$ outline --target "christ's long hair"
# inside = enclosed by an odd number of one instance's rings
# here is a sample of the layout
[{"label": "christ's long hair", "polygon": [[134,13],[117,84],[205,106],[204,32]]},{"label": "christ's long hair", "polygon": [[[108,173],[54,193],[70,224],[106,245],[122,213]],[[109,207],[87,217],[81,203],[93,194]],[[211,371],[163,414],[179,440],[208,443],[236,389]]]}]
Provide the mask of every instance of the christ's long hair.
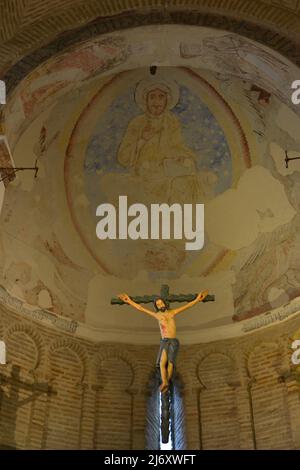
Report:
[{"label": "christ's long hair", "polygon": [[168,302],[162,298],[158,296],[154,299],[154,301],[153,302],[155,310],[156,310],[156,312],[160,311],[160,310],[157,306],[156,304],[158,300],[162,300],[164,303],[166,307],[166,310],[168,310],[170,306]]}]

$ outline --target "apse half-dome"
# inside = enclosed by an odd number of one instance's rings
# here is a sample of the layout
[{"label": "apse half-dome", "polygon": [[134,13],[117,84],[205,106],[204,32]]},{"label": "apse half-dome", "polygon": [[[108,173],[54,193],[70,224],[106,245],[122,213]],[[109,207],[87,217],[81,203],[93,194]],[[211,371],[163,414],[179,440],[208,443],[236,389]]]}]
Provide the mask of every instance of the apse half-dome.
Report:
[{"label": "apse half-dome", "polygon": [[[155,324],[125,307],[110,306],[110,299],[120,292],[137,295],[158,293],[162,284],[168,284],[172,293],[196,293],[207,287],[216,297],[215,303],[201,304],[178,322],[184,342],[192,343],[219,337],[241,334],[244,320],[280,307],[299,296],[299,204],[298,200],[299,164],[295,161],[285,168],[285,150],[292,152],[299,148],[298,115],[290,100],[290,90],[277,84],[290,83],[298,70],[285,59],[263,46],[235,34],[204,28],[171,26],[143,27],[112,34],[83,43],[41,64],[20,83],[10,95],[5,114],[6,131],[14,163],[31,166],[37,159],[39,170],[38,179],[24,172],[7,186],[1,216],[1,279],[3,299],[27,313],[47,322],[52,316],[80,334],[99,339],[154,343],[157,337]],[[96,207],[103,202],[117,205],[120,194],[128,196],[128,203],[205,204],[205,245],[200,251],[186,251],[184,240],[99,240],[96,235]],[[166,98],[161,108],[151,108],[148,98],[150,90],[159,90]],[[172,45],[167,61],[160,46],[164,31],[168,31],[168,40]],[[149,65],[158,64],[155,76],[151,74]]]}]

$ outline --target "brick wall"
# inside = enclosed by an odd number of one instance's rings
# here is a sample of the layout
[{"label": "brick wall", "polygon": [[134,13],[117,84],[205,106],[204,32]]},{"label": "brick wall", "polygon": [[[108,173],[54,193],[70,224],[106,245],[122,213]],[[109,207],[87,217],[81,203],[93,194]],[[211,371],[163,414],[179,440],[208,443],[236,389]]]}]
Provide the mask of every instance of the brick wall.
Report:
[{"label": "brick wall", "polygon": [[66,347],[53,351],[50,360],[50,379],[52,384],[53,392],[50,396],[47,411],[48,418],[47,421],[47,430],[45,447],[49,449],[60,449],[58,448],[71,449],[78,448],[80,443],[80,427],[81,419],[82,397],[83,389],[79,386],[82,374],[82,365],[78,356],[74,352]]},{"label": "brick wall", "polygon": [[280,449],[289,449],[293,448],[293,442],[287,403],[288,395],[287,389],[285,383],[281,381],[281,370],[282,364],[280,347],[277,343],[272,344],[263,344],[257,347],[252,351],[248,360],[249,375],[252,381],[250,392],[253,410],[253,417],[255,432],[256,445],[257,449],[266,449],[273,447]]},{"label": "brick wall", "polygon": [[[43,326],[0,307],[0,331],[7,345],[8,365],[0,367],[0,448],[35,449],[132,449],[157,448],[158,436],[158,402],[152,375],[158,346],[137,346],[122,344],[97,344]],[[174,395],[175,445],[177,449],[285,449],[300,448],[300,380],[290,361],[290,338],[300,327],[300,319],[294,319],[250,334],[242,338],[190,346],[182,345],[177,365],[178,381]]]},{"label": "brick wall", "polygon": [[146,434],[146,449],[151,450],[155,450],[159,449],[160,437],[160,417],[159,413],[160,403],[160,397],[158,389],[160,383],[157,372],[154,371],[149,382],[149,394],[147,402],[147,411]]},{"label": "brick wall", "polygon": [[237,380],[233,360],[225,355],[218,353],[212,353],[204,358],[199,364],[198,369],[198,376],[201,387],[198,393],[198,406],[201,429],[200,434],[202,446],[203,449],[226,449],[239,448],[239,431],[237,401],[236,393],[234,385]]},{"label": "brick wall", "polygon": [[118,357],[109,358],[102,361],[99,376],[99,382],[100,386],[97,393],[96,405],[95,447],[98,449],[127,449],[131,448],[132,439],[131,432],[133,425],[132,417],[133,417],[133,398],[129,388],[133,380],[133,371],[130,364]]}]

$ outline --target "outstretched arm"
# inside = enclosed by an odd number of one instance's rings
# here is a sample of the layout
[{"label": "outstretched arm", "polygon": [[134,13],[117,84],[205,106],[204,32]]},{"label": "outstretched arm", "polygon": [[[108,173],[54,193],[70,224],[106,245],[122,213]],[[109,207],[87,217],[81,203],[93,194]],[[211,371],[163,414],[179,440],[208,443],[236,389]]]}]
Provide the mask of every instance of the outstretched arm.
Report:
[{"label": "outstretched arm", "polygon": [[196,299],[190,302],[189,302],[183,306],[173,310],[174,315],[175,315],[182,312],[183,311],[190,308],[196,304],[201,301],[208,295],[208,291],[206,290],[197,295]]},{"label": "outstretched arm", "polygon": [[135,303],[127,294],[121,294],[118,296],[125,304],[126,302],[129,306],[130,305],[136,309],[153,317],[157,319],[157,315],[154,312],[143,307],[139,304]]}]

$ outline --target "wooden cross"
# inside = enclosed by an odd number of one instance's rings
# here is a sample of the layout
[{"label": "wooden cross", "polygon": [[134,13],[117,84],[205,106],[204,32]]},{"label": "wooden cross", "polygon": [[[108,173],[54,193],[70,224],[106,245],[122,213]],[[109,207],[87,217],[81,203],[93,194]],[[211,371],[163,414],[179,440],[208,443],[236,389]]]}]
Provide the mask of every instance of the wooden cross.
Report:
[{"label": "wooden cross", "polygon": [[[153,303],[158,297],[165,301],[169,304],[173,302],[189,302],[195,300],[198,294],[169,294],[169,285],[162,285],[160,290],[160,294],[158,295],[131,296],[130,297],[134,302],[138,304],[147,303]],[[111,304],[113,305],[117,304],[121,305],[125,304],[121,299],[117,298],[111,298]],[[214,295],[207,295],[203,300],[203,302],[212,301],[216,300]]]}]

